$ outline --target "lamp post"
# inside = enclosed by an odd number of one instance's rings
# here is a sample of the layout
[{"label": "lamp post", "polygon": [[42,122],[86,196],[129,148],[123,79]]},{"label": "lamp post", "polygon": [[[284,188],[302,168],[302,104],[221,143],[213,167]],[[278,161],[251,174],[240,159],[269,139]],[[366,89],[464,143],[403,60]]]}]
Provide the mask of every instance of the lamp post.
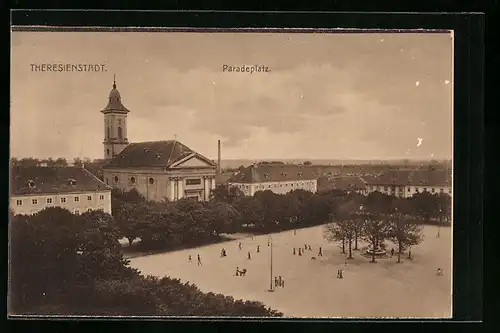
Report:
[{"label": "lamp post", "polygon": [[439,220],[438,227],[437,236],[435,237],[440,238],[440,227],[442,223],[442,208],[440,208],[439,211]]},{"label": "lamp post", "polygon": [[[398,213],[398,209],[396,206],[395,211],[396,211],[397,225],[397,229],[396,231],[399,239],[401,230],[400,232],[401,225],[400,216]],[[400,263],[401,255],[401,248],[400,243],[398,238],[398,259],[397,262]]]},{"label": "lamp post", "polygon": [[273,237],[269,236],[270,254],[270,287],[268,291],[271,292],[273,292],[274,291],[273,286],[273,254],[272,250],[273,246],[272,242],[272,238]]}]

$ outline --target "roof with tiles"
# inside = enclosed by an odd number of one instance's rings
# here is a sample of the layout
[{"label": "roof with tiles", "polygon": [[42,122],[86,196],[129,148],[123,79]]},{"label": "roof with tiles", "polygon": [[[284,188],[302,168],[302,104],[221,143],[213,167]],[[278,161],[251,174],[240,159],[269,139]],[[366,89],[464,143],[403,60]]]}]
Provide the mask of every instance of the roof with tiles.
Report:
[{"label": "roof with tiles", "polygon": [[420,186],[443,186],[447,187],[452,185],[452,174],[451,170],[442,170],[415,170],[393,171],[386,172],[376,177],[373,177],[369,179],[365,178],[365,179],[369,185],[397,185]]},{"label": "roof with tiles", "polygon": [[347,191],[353,191],[362,190],[366,189],[366,185],[363,179],[357,176],[334,176],[330,177],[322,177],[321,180],[322,188],[325,190],[331,190],[335,189]]},{"label": "roof with tiles", "polygon": [[32,167],[13,167],[11,170],[11,180],[10,184],[11,190],[11,195],[49,194],[56,193],[87,192],[96,191],[111,190],[111,188],[105,184],[85,169],[80,167],[48,167],[34,166]]},{"label": "roof with tiles", "polygon": [[270,182],[289,181],[312,180],[317,180],[319,176],[318,175],[313,167],[296,165],[282,164],[260,164],[258,165],[251,165],[241,170],[228,180],[229,183],[257,183]]},{"label": "roof with tiles", "polygon": [[156,141],[150,142],[132,143],[126,146],[126,148],[111,160],[107,165],[103,166],[103,169],[122,168],[153,167],[168,167],[174,163],[183,159],[194,153],[198,157],[206,161],[211,167],[216,167],[216,163],[197,153],[177,140],[170,140],[168,141]]}]

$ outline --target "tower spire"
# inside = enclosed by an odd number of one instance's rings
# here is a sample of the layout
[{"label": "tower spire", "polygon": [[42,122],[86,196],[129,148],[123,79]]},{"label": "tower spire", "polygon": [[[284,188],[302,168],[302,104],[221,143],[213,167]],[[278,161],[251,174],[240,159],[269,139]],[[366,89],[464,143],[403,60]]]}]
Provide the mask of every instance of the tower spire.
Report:
[{"label": "tower spire", "polygon": [[116,89],[116,82],[115,75],[114,73],[113,87],[113,89]]}]

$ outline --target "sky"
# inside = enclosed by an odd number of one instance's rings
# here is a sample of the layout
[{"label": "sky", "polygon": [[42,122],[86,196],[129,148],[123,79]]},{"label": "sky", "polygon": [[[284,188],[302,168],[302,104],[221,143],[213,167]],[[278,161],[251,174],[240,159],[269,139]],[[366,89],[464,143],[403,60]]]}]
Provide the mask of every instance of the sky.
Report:
[{"label": "sky", "polygon": [[[299,33],[104,32],[13,32],[11,39],[11,155],[18,157],[64,157],[70,159],[77,157],[103,158],[104,116],[100,111],[106,106],[114,75],[124,105],[131,111],[128,115],[128,138],[130,142],[170,140],[174,138],[212,160],[217,157],[217,140],[221,140],[223,159],[449,159],[452,155],[452,67],[453,39],[451,34],[398,33],[341,33],[323,34]],[[104,64],[105,72],[34,72],[30,64]],[[250,65],[266,66],[270,72],[250,73],[223,72],[223,65],[233,66]]]}]

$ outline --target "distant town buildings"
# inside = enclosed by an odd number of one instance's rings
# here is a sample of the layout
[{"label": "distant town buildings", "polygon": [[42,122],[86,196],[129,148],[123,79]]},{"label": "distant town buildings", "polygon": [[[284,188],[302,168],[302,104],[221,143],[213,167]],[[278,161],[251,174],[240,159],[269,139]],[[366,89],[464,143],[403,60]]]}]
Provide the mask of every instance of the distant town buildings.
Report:
[{"label": "distant town buildings", "polygon": [[[173,201],[183,198],[191,198],[196,200],[205,201],[209,200],[211,190],[215,188],[215,179],[217,168],[217,164],[176,140],[133,143],[129,144],[127,136],[127,115],[130,111],[122,104],[120,95],[114,81],[113,88],[109,94],[109,100],[107,106],[101,111],[104,115],[105,138],[103,142],[104,148],[104,156],[108,163],[102,167],[102,176],[106,184],[124,190],[135,189],[148,200],[161,201],[166,199]],[[219,144],[219,160],[220,158],[220,142]]]},{"label": "distant town buildings", "polygon": [[246,196],[253,196],[256,192],[261,191],[269,190],[277,194],[284,194],[293,190],[300,189],[316,193],[318,184],[318,176],[314,168],[308,166],[304,166],[285,164],[254,164],[240,170],[228,180],[228,186],[238,187]]},{"label": "distant town buildings", "polygon": [[31,167],[13,167],[11,173],[11,184],[10,206],[13,210],[15,214],[34,214],[48,207],[52,207],[56,206],[67,209],[73,213],[79,214],[91,210],[101,210],[107,213],[111,214],[111,188],[82,167],[55,167],[33,166]]},{"label": "distant town buildings", "polygon": [[419,170],[389,171],[374,177],[363,177],[366,182],[368,193],[378,191],[385,194],[401,197],[410,197],[417,193],[428,192],[432,194],[439,193],[445,193],[452,196],[452,177],[451,170],[444,169],[430,170]]}]

